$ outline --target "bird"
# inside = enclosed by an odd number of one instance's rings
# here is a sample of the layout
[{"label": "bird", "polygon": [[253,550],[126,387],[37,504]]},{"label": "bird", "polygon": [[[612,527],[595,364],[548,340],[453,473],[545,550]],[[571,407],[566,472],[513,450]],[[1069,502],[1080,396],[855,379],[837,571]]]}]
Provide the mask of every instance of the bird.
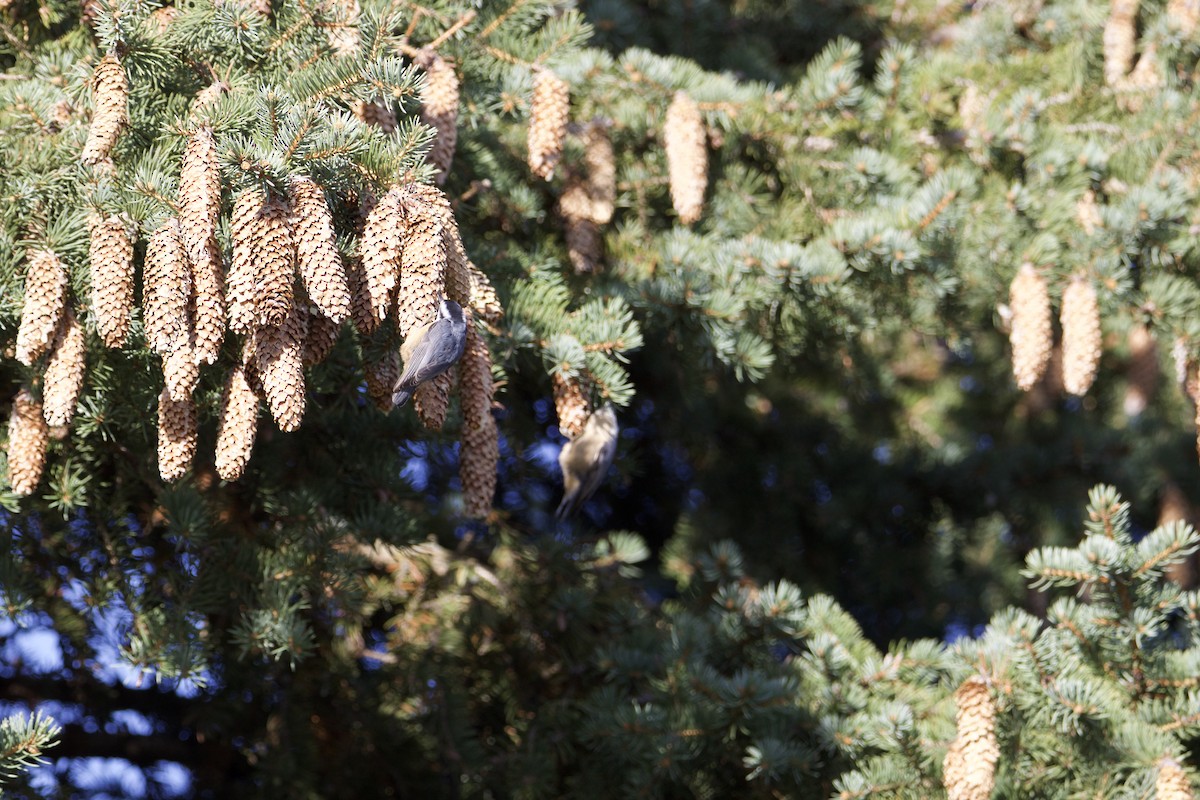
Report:
[{"label": "bird", "polygon": [[598,489],[615,457],[619,429],[614,408],[610,402],[589,417],[580,435],[565,444],[559,455],[559,463],[563,473],[564,495],[555,515],[557,519],[563,520],[580,508]]},{"label": "bird", "polygon": [[462,356],[466,345],[467,325],[461,306],[453,301],[443,299],[440,303],[436,319],[412,331],[403,344],[400,351],[404,364],[403,372],[393,388],[392,401],[394,406],[402,406],[406,404],[419,385],[432,379],[450,369]]}]

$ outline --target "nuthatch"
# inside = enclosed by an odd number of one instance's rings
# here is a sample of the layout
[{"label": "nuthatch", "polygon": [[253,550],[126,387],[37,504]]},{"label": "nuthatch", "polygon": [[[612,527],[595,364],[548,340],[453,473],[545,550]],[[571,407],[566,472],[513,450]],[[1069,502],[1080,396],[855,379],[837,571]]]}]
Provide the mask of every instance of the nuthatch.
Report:
[{"label": "nuthatch", "polygon": [[578,437],[564,445],[559,456],[559,463],[563,473],[564,495],[555,516],[561,520],[572,514],[597,491],[615,457],[619,429],[614,409],[611,404],[606,404],[588,418],[583,430]]},{"label": "nuthatch", "polygon": [[412,331],[403,344],[400,351],[404,364],[404,370],[394,387],[392,398],[394,406],[402,406],[406,404],[419,385],[430,380],[447,371],[462,357],[466,343],[467,326],[461,307],[455,301],[441,300],[437,318],[432,322]]}]

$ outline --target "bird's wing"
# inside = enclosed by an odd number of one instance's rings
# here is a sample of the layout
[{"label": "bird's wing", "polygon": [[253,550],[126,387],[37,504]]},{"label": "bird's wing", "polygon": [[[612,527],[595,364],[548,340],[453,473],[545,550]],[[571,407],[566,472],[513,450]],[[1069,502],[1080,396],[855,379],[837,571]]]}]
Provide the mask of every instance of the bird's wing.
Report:
[{"label": "bird's wing", "polygon": [[452,323],[447,320],[439,320],[429,327],[424,337],[414,348],[401,376],[396,385],[398,387],[413,388],[437,376],[452,366],[459,349],[457,339],[452,334]]},{"label": "bird's wing", "polygon": [[[575,512],[596,492],[606,476],[615,456],[617,443],[614,436],[598,444],[591,441],[575,440],[567,443],[560,454],[560,464],[563,468],[564,482],[564,495],[556,513],[557,519],[563,519]],[[573,455],[572,450],[577,447],[584,447],[580,460],[587,465],[581,477],[565,467]]]}]

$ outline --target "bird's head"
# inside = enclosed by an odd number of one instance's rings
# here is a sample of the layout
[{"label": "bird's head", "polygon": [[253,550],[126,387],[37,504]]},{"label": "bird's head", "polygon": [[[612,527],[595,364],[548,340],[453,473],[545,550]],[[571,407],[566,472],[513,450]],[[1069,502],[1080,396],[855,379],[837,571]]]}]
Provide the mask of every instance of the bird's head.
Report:
[{"label": "bird's head", "polygon": [[453,300],[443,299],[440,304],[439,309],[439,318],[452,320],[453,322],[460,323],[464,322],[463,314],[461,306]]}]

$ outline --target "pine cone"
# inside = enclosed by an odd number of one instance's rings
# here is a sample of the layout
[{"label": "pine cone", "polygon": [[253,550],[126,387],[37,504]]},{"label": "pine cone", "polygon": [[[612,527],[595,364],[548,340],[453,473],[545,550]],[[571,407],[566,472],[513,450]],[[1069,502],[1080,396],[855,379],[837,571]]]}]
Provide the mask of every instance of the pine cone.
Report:
[{"label": "pine cone", "polygon": [[79,324],[73,311],[68,306],[64,312],[47,364],[43,382],[43,412],[46,423],[51,426],[65,426],[70,424],[74,414],[83,382],[85,369],[86,343],[83,327]]},{"label": "pine cone", "polygon": [[1128,339],[1130,353],[1126,373],[1128,385],[1124,401],[1124,410],[1127,416],[1137,416],[1144,412],[1155,397],[1159,376],[1159,363],[1156,343],[1150,331],[1145,325],[1137,324],[1130,327]]},{"label": "pine cone", "polygon": [[296,250],[289,221],[291,213],[286,201],[279,198],[272,198],[260,210],[257,222],[255,300],[258,324],[266,326],[280,326],[289,314],[294,304],[293,287],[295,271]]},{"label": "pine cone", "polygon": [[[147,20],[147,24],[151,30],[160,35],[165,32],[180,14],[179,9],[174,6],[163,6],[151,12]],[[85,0],[85,8],[88,1],[89,0]]]},{"label": "pine cone", "polygon": [[148,242],[143,277],[143,316],[146,338],[151,348],[162,355],[189,344],[191,332],[189,303],[192,291],[190,266],[185,252],[179,222],[173,216],[157,229]]},{"label": "pine cone", "polygon": [[470,305],[478,317],[491,324],[497,324],[503,319],[504,311],[497,294],[486,274],[471,264],[469,269],[470,289]]},{"label": "pine cone", "polygon": [[332,27],[327,28],[327,36],[329,45],[334,54],[340,57],[352,56],[360,50],[360,36],[358,24],[361,11],[358,0],[332,0],[330,5],[334,23]]},{"label": "pine cone", "polygon": [[221,185],[216,144],[211,128],[205,125],[198,128],[190,135],[182,161],[179,194],[181,207],[180,220],[185,248],[191,265],[195,335],[195,356],[202,363],[212,363],[216,358],[224,335],[225,321],[224,278],[220,252],[216,239],[216,232],[221,200]]},{"label": "pine cone", "polygon": [[577,274],[583,274],[595,272],[601,255],[601,235],[592,217],[592,204],[586,188],[578,179],[573,176],[568,179],[568,184],[559,201],[559,210],[564,220],[565,230],[565,237],[569,258]]},{"label": "pine cone", "polygon": [[1178,761],[1169,757],[1164,757],[1158,763],[1158,770],[1155,787],[1155,796],[1157,800],[1192,800],[1193,796],[1191,783]]},{"label": "pine cone", "polygon": [[528,162],[531,170],[534,174],[547,180],[551,178],[560,159],[569,116],[569,85],[549,70],[539,69],[535,74],[528,132]]},{"label": "pine cone", "polygon": [[1112,0],[1109,17],[1103,32],[1104,74],[1106,83],[1116,88],[1130,71],[1132,65],[1136,42],[1136,18],[1140,0]]},{"label": "pine cone", "polygon": [[668,166],[672,202],[681,222],[689,225],[697,221],[702,213],[707,181],[707,156],[704,124],[698,107],[689,95],[681,90],[676,92],[666,114],[663,134]]},{"label": "pine cone", "polygon": [[592,412],[592,406],[578,379],[569,377],[560,372],[555,372],[552,376],[553,395],[558,421],[558,428],[563,435],[573,440],[581,433]]},{"label": "pine cone", "polygon": [[451,389],[454,384],[453,368],[418,386],[413,396],[414,403],[418,417],[425,428],[429,430],[440,430],[444,423],[448,410]]},{"label": "pine cone", "polygon": [[128,224],[117,217],[109,217],[91,226],[90,241],[91,307],[97,330],[107,347],[116,348],[123,346],[128,337],[134,300],[134,283],[133,244]]},{"label": "pine cone", "polygon": [[410,184],[407,188],[409,195],[427,204],[442,227],[443,241],[446,250],[445,295],[465,308],[470,302],[471,281],[470,272],[474,267],[466,254],[450,200],[442,189],[428,184]]},{"label": "pine cone", "polygon": [[323,316],[338,324],[345,320],[350,312],[350,295],[346,275],[337,246],[332,215],[324,192],[320,186],[307,177],[298,176],[291,179],[290,188],[293,212],[292,226],[296,247],[297,265],[310,300],[319,308]]},{"label": "pine cone", "polygon": [[383,100],[365,101],[355,101],[352,110],[356,117],[367,124],[379,128],[382,133],[389,134],[394,132],[398,123],[395,114]]},{"label": "pine cone", "polygon": [[261,326],[255,329],[253,344],[256,370],[273,417],[281,431],[292,432],[300,426],[306,407],[305,382],[302,357],[307,325],[307,312],[303,305],[294,304],[291,312],[281,326]]},{"label": "pine cone", "polygon": [[590,220],[597,225],[604,225],[610,222],[614,212],[616,192],[616,183],[615,160],[613,149],[606,127],[598,122],[588,125],[584,133],[586,180],[586,188],[590,203]]},{"label": "pine cone", "polygon": [[193,99],[191,109],[193,113],[200,111],[213,106],[217,103],[223,94],[229,92],[231,89],[230,85],[221,80],[215,80],[211,84],[198,92]]},{"label": "pine cone", "polygon": [[448,256],[441,215],[436,206],[421,195],[422,190],[415,187],[403,193],[403,201],[408,224],[403,246],[399,288],[397,295],[397,326],[402,336],[407,337],[412,330],[435,319],[440,302],[445,293]]},{"label": "pine cone", "polygon": [[246,333],[254,327],[257,317],[255,304],[256,290],[255,286],[256,262],[259,238],[259,214],[265,202],[265,197],[256,188],[240,193],[234,204],[230,220],[230,234],[232,250],[226,288],[226,303],[230,330],[239,333]]},{"label": "pine cone", "polygon": [[334,321],[325,316],[317,309],[311,306],[308,310],[308,329],[303,351],[303,366],[309,367],[324,361],[335,346],[340,334],[341,324]]},{"label": "pine cone", "polygon": [[216,471],[221,478],[228,481],[236,480],[241,477],[250,457],[256,434],[260,399],[248,382],[243,367],[237,364],[230,372],[223,390],[218,428],[215,461]]},{"label": "pine cone", "polygon": [[499,455],[498,432],[492,412],[493,385],[491,371],[491,358],[486,343],[479,334],[468,311],[468,323],[466,348],[458,369],[460,401],[462,420],[460,456],[460,476],[463,488],[464,515],[482,520],[491,512],[496,485]]},{"label": "pine cone", "polygon": [[987,685],[982,677],[974,676],[963,683],[955,693],[957,728],[958,734],[944,760],[944,783],[949,800],[988,800],[994,787],[995,770],[999,755],[995,731],[996,710],[989,693]]},{"label": "pine cone", "polygon": [[394,348],[388,348],[378,360],[363,361],[368,395],[377,408],[387,414],[393,408],[392,397],[393,388],[400,375],[400,359],[398,351]]},{"label": "pine cone", "polygon": [[175,481],[188,472],[195,455],[197,444],[197,414],[194,402],[190,396],[180,401],[172,401],[165,386],[159,397],[158,418],[158,458],[159,472],[162,479],[169,482]]},{"label": "pine cone", "polygon": [[355,328],[361,336],[368,336],[375,330],[380,321],[375,318],[372,308],[370,293],[364,267],[360,257],[350,257],[347,262],[347,282],[351,297],[350,318]]},{"label": "pine cone", "polygon": [[1078,202],[1076,209],[1076,217],[1081,226],[1088,235],[1092,234],[1098,229],[1103,228],[1103,221],[1099,211],[1099,207],[1095,200],[1095,193],[1089,189],[1084,194]]},{"label": "pine cone", "polygon": [[182,401],[191,397],[198,383],[199,377],[199,367],[191,347],[186,344],[163,356],[162,364],[164,376],[165,389],[169,397],[175,401]]},{"label": "pine cone", "polygon": [[15,494],[26,497],[35,490],[40,480],[45,465],[49,434],[41,406],[26,389],[22,388],[14,398],[8,429],[8,469],[10,486]]},{"label": "pine cone", "polygon": [[1082,275],[1076,275],[1063,293],[1061,315],[1063,335],[1063,371],[1064,387],[1068,393],[1079,396],[1085,395],[1095,378],[1102,349],[1099,311],[1096,293],[1091,281]]},{"label": "pine cone", "polygon": [[1200,20],[1200,0],[1169,0],[1166,9],[1166,15],[1172,25],[1185,39],[1194,33]]},{"label": "pine cone", "polygon": [[93,74],[92,83],[94,106],[92,121],[81,155],[81,163],[91,166],[108,157],[121,131],[128,123],[128,86],[124,69],[115,55],[110,53],[104,56],[98,64]]},{"label": "pine cone", "polygon": [[52,251],[33,251],[29,260],[24,289],[24,302],[16,342],[16,357],[23,364],[30,365],[48,349],[60,322],[64,307],[68,277],[62,263]]},{"label": "pine cone", "polygon": [[376,324],[385,318],[395,288],[400,278],[401,268],[407,225],[403,191],[394,187],[369,212],[360,243],[360,251],[372,318]]},{"label": "pine cone", "polygon": [[1012,310],[1012,330],[1010,336],[1014,374],[1018,387],[1025,392],[1031,390],[1044,373],[1049,362],[1052,345],[1051,308],[1046,284],[1031,264],[1023,264],[1015,277],[1010,288],[1010,303]]},{"label": "pine cone", "polygon": [[459,80],[452,66],[432,50],[423,50],[415,62],[426,71],[426,80],[421,92],[421,118],[424,123],[434,128],[436,135],[426,160],[438,168],[435,179],[439,185],[445,182],[455,153],[457,138],[457,121],[459,105]]}]

